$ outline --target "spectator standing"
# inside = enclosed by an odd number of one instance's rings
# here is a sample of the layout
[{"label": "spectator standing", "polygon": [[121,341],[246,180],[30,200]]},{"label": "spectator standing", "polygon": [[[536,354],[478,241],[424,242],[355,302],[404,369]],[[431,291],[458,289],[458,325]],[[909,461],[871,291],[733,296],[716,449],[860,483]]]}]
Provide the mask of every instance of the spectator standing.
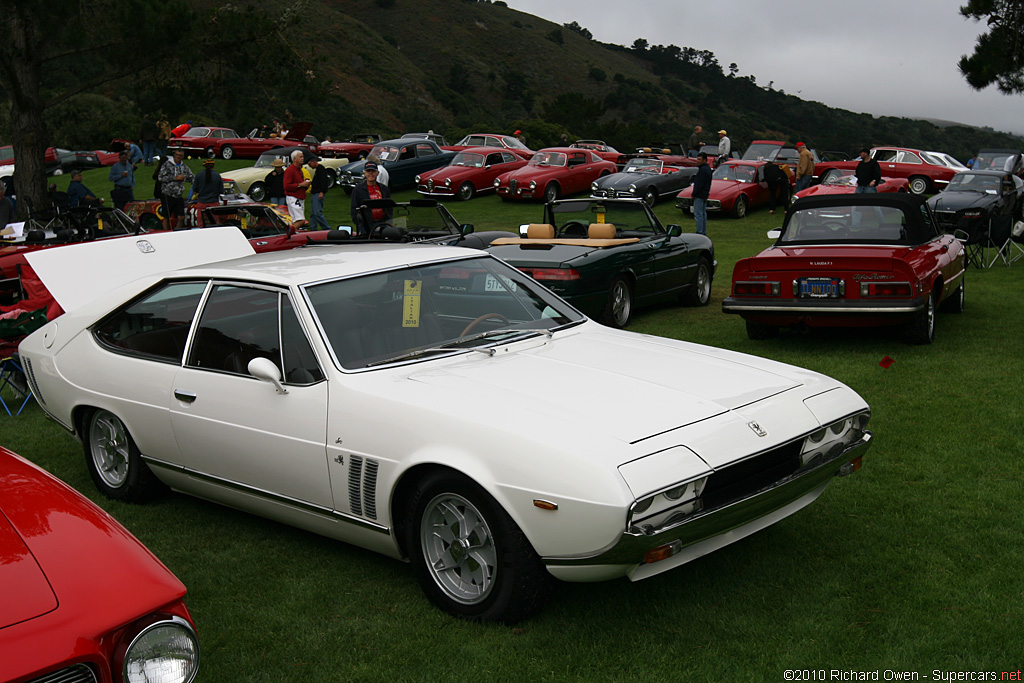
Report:
[{"label": "spectator standing", "polygon": [[867,148],[863,148],[860,153],[861,160],[857,165],[855,169],[855,176],[857,179],[857,185],[855,189],[855,193],[873,193],[877,192],[877,187],[881,182],[881,171],[878,162],[870,157],[870,152]]},{"label": "spectator standing", "polygon": [[309,192],[310,216],[311,229],[318,229],[331,230],[330,225],[324,214],[323,204],[330,182],[327,171],[320,163],[319,157],[313,155],[308,162],[313,171],[313,177]]},{"label": "spectator standing", "polygon": [[169,122],[162,116],[156,123],[158,131],[157,146],[160,151],[160,155],[161,159],[166,159],[167,155],[167,143],[171,136],[171,128]]},{"label": "spectator standing", "polygon": [[15,209],[12,200],[6,196],[6,186],[4,182],[0,180],[0,231],[10,223],[15,221]]},{"label": "spectator standing", "polygon": [[789,178],[780,166],[783,166],[772,161],[768,161],[765,165],[763,175],[769,191],[769,214],[773,214],[777,199],[781,199],[784,209],[789,209]]},{"label": "spectator standing", "polygon": [[367,158],[367,162],[372,162],[378,164],[378,173],[377,182],[382,185],[386,186],[390,185],[388,172],[378,156],[374,154],[370,154]]},{"label": "spectator standing", "polygon": [[286,200],[293,227],[297,229],[303,228],[306,224],[304,209],[304,205],[310,181],[305,178],[302,170],[304,162],[304,153],[300,150],[294,150],[291,155],[291,163],[285,171],[283,181]]},{"label": "spectator standing", "polygon": [[98,197],[88,188],[82,182],[82,170],[76,170],[72,172],[72,179],[67,189],[68,205],[71,207],[99,207],[104,201]]},{"label": "spectator standing", "polygon": [[276,205],[286,204],[284,185],[284,161],[279,157],[271,161],[272,170],[267,175],[264,180],[267,199],[271,204]]},{"label": "spectator standing", "polygon": [[692,157],[696,156],[703,142],[702,138],[703,134],[703,130],[701,125],[696,125],[689,138],[687,155]]},{"label": "spectator standing", "polygon": [[728,138],[726,130],[723,129],[718,131],[719,137],[719,144],[718,155],[720,160],[728,159],[731,154],[731,140]]},{"label": "spectator standing", "polygon": [[177,230],[184,214],[184,182],[193,182],[194,178],[193,172],[184,162],[184,151],[179,149],[174,151],[172,159],[161,166],[159,174],[159,180],[161,184],[162,204],[170,229]]},{"label": "spectator standing", "polygon": [[147,115],[144,115],[140,126],[139,139],[142,144],[142,151],[143,161],[145,165],[152,165],[159,131],[157,124]]},{"label": "spectator standing", "polygon": [[692,185],[693,210],[696,223],[696,234],[706,235],[707,217],[707,201],[709,197],[712,181],[712,173],[706,153],[702,152],[698,154],[699,166]]},{"label": "spectator standing", "polygon": [[129,142],[127,148],[128,148],[129,160],[136,169],[139,163],[143,163],[144,159],[144,155],[139,145],[133,142]]},{"label": "spectator standing", "polygon": [[[199,204],[208,205],[220,203],[220,197],[223,187],[223,181],[221,175],[214,170],[216,159],[208,158],[203,160],[204,169],[194,177],[192,187],[193,201]],[[205,207],[197,207],[197,211]]]},{"label": "spectator standing", "polygon": [[126,203],[134,200],[133,189],[135,185],[134,166],[129,160],[129,154],[127,150],[122,150],[118,155],[118,161],[109,168],[108,179],[115,185],[111,191],[111,198],[114,204],[115,208],[123,210]]},{"label": "spectator standing", "polygon": [[369,236],[376,227],[388,221],[391,217],[391,209],[375,208],[370,211],[369,218],[361,208],[367,201],[378,199],[390,199],[391,195],[388,186],[378,183],[378,164],[368,160],[364,167],[364,182],[354,188],[351,198],[350,213],[357,235]]},{"label": "spectator standing", "polygon": [[796,176],[795,191],[798,192],[810,186],[812,181],[815,167],[813,155],[803,142],[797,142],[796,146],[799,156],[796,172]]}]

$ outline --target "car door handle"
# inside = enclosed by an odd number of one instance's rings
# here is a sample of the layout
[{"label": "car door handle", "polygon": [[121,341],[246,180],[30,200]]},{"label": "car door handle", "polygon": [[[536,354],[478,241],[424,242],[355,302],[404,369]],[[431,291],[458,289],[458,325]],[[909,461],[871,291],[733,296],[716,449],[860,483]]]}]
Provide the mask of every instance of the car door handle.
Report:
[{"label": "car door handle", "polygon": [[196,400],[197,396],[194,392],[190,392],[178,389],[174,389],[174,396],[179,400],[187,403],[191,403]]}]

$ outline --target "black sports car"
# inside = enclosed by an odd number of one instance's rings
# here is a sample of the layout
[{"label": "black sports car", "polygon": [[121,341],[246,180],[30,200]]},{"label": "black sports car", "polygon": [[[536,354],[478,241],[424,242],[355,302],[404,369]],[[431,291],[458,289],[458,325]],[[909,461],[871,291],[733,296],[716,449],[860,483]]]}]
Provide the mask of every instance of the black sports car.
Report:
[{"label": "black sports car", "polygon": [[621,328],[628,324],[635,305],[654,302],[659,299],[676,297],[684,305],[703,306],[708,304],[716,264],[712,241],[704,235],[684,234],[678,225],[663,226],[648,205],[640,199],[591,199],[556,200],[546,204],[543,223],[520,226],[520,236],[493,239],[488,250],[553,290],[580,310],[610,326]]},{"label": "black sports car", "polygon": [[972,242],[984,239],[995,223],[1009,223],[1016,218],[1020,218],[1024,204],[1024,181],[1010,172],[991,170],[973,170],[958,173],[952,178],[946,189],[928,199],[927,203],[931,208],[940,226],[947,232],[962,230],[970,236],[968,241]]},{"label": "black sports car", "polygon": [[673,197],[681,190],[690,185],[697,171],[697,167],[684,167],[672,166],[657,158],[645,157],[630,158],[621,172],[602,177],[591,183],[591,196],[595,198],[642,198],[647,204],[653,206],[660,197]]}]

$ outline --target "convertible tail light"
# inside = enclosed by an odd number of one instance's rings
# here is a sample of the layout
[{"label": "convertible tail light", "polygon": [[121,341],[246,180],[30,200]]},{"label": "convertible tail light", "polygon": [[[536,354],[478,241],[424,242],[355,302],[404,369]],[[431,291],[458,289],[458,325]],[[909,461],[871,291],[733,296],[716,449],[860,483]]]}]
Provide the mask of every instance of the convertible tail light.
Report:
[{"label": "convertible tail light", "polygon": [[910,282],[862,282],[860,286],[860,294],[862,298],[873,297],[912,297],[912,288]]},{"label": "convertible tail light", "polygon": [[578,271],[574,269],[542,268],[522,268],[521,270],[535,279],[539,281],[566,281],[579,280],[581,277]]},{"label": "convertible tail light", "polygon": [[736,281],[733,286],[733,295],[738,297],[773,296],[780,296],[780,282],[758,281]]}]

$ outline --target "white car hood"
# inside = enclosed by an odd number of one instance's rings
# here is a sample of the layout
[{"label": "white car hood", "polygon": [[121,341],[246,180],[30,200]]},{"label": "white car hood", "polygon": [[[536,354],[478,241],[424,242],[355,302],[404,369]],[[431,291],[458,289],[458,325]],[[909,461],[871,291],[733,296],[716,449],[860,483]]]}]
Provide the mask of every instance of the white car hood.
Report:
[{"label": "white car hood", "polygon": [[89,303],[101,294],[144,276],[254,254],[253,248],[241,231],[233,226],[198,230],[147,233],[139,235],[113,238],[29,252],[25,257],[51,294],[65,311],[69,312]]},{"label": "white car hood", "polygon": [[584,335],[560,335],[543,346],[486,359],[474,355],[444,367],[412,372],[408,379],[460,395],[467,400],[512,406],[509,414],[523,420],[525,427],[535,413],[564,421],[566,431],[581,428],[628,443],[709,418],[802,385],[799,374],[813,375],[807,371],[714,349],[652,337],[594,332]]}]

